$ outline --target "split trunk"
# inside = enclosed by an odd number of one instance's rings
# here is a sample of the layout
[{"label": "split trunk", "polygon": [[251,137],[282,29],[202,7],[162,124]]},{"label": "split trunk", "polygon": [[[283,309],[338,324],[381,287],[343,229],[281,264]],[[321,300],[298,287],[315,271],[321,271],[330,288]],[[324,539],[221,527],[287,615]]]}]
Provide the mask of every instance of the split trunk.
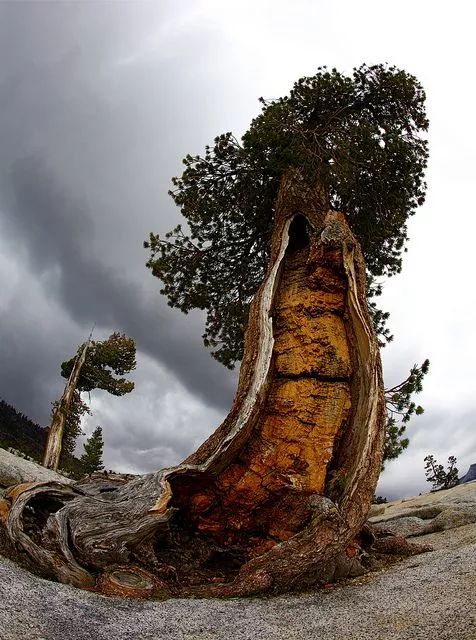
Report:
[{"label": "split trunk", "polygon": [[295,181],[283,181],[277,203],[269,269],[252,302],[237,393],[229,415],[213,435],[182,464],[120,484],[100,479],[68,487],[53,484],[22,487],[12,492],[7,525],[10,536],[50,576],[76,586],[132,596],[170,594],[178,596],[237,596],[304,588],[359,571],[356,549],[380,472],[384,437],[384,399],[378,345],[366,303],[365,266],[361,251],[342,214],[326,210],[320,192],[296,187]]},{"label": "split trunk", "polygon": [[78,382],[80,374],[86,358],[87,352],[90,342],[90,337],[82,349],[81,354],[77,357],[61,398],[54,411],[47,442],[43,465],[47,468],[57,471],[61,454],[66,421]]}]

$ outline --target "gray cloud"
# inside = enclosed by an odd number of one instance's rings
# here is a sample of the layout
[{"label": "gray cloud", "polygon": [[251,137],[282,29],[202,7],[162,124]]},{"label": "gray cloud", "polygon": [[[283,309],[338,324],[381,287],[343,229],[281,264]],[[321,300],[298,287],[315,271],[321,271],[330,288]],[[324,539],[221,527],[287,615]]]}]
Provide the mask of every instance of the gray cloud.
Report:
[{"label": "gray cloud", "polygon": [[[116,270],[103,264],[90,248],[90,239],[94,233],[94,220],[81,204],[68,196],[53,180],[39,159],[29,158],[15,164],[10,174],[11,202],[5,207],[6,217],[12,235],[18,244],[26,245],[29,267],[38,276],[51,274],[46,293],[49,299],[57,298],[63,309],[69,313],[72,319],[84,328],[95,323],[101,327],[113,327],[136,338],[138,348],[156,357],[193,392],[199,394],[210,404],[223,407],[228,404],[232,391],[231,376],[224,376],[221,367],[211,362],[196,338],[196,323],[188,323],[181,318],[171,318],[138,286],[124,273],[127,263],[119,265]],[[208,376],[202,376],[205,369]]]},{"label": "gray cloud", "polygon": [[90,324],[125,331],[137,339],[139,348],[159,359],[195,393],[214,406],[226,407],[232,396],[235,378],[208,357],[200,343],[201,315],[192,313],[187,319],[170,310],[158,294],[159,284],[144,267],[147,256],[141,244],[151,230],[166,231],[179,218],[166,195],[170,175],[180,169],[179,159],[198,139],[194,123],[206,101],[197,102],[191,115],[189,105],[203,79],[188,64],[192,56],[196,61],[212,55],[206,32],[189,34],[187,50],[180,56],[182,15],[171,3],[142,3],[115,7],[107,3],[68,5],[24,3],[0,7],[3,29],[0,52],[6,62],[1,71],[0,163],[2,215],[18,247],[25,247],[33,277],[48,278],[47,298],[58,297],[63,308],[81,328],[80,339]]},{"label": "gray cloud", "polygon": [[97,424],[102,424],[105,443],[105,463],[109,468],[133,471],[139,467],[142,471],[151,471],[161,467],[176,464],[194,450],[202,440],[217,427],[224,413],[208,407],[187,391],[179,381],[170,378],[169,370],[149,357],[143,355],[140,359],[140,368],[135,377],[138,384],[134,392],[121,398],[114,398],[103,392],[95,393],[92,397],[93,415],[85,421],[85,430],[89,435]]},{"label": "gray cloud", "polygon": [[[234,391],[236,375],[228,372],[210,358],[201,344],[202,316],[195,312],[186,317],[168,308],[158,292],[159,284],[144,267],[147,256],[141,244],[151,230],[166,231],[179,218],[167,196],[169,177],[180,170],[180,157],[190,150],[189,144],[204,146],[195,124],[207,101],[199,101],[190,115],[189,105],[204,78],[189,65],[191,56],[198,62],[212,55],[204,33],[190,33],[186,55],[181,55],[182,29],[188,29],[172,2],[114,6],[107,3],[73,5],[24,3],[0,6],[0,54],[5,63],[0,71],[0,220],[6,261],[2,265],[3,278],[17,279],[18,293],[2,305],[0,335],[0,395],[43,425],[48,421],[50,402],[62,391],[58,364],[72,353],[94,322],[98,339],[117,329],[135,337],[139,351],[135,396],[145,387],[157,402],[156,415],[176,385],[181,388],[182,403],[177,396],[173,415],[169,415],[169,433],[161,454],[154,457],[154,465],[180,458],[196,440],[193,433],[210,431],[229,404]],[[141,424],[130,425],[131,406],[116,398],[106,416],[110,451],[116,451],[111,461],[126,464],[131,469],[151,468],[135,444],[148,440],[146,450],[157,445],[156,416],[141,412]],[[195,394],[205,404],[192,429],[185,430],[182,423]],[[150,356],[157,364],[146,371],[142,363]],[[161,378],[150,385],[147,374]],[[167,376],[158,376],[158,368],[166,368]]]}]

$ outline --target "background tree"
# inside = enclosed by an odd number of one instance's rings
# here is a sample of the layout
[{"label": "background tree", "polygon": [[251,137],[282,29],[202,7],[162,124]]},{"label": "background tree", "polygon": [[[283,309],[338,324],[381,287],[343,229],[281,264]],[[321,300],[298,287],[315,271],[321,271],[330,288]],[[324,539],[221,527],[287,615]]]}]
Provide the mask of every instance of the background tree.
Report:
[{"label": "background tree", "polygon": [[432,491],[446,489],[458,485],[458,470],[456,467],[456,457],[452,455],[448,457],[448,464],[446,472],[443,466],[437,462],[433,455],[427,455],[424,459],[426,480],[432,483]]},{"label": "background tree", "polygon": [[[87,350],[87,355],[84,363],[81,368],[77,386],[79,392],[89,392],[99,388],[117,396],[121,396],[132,391],[134,387],[134,383],[122,377],[134,370],[136,366],[136,350],[135,341],[131,338],[118,332],[114,332],[105,341],[91,341]],[[61,374],[64,378],[68,378],[73,370],[74,364],[84,345],[80,345],[75,356],[61,364]]]},{"label": "background tree", "polygon": [[80,460],[86,474],[91,474],[100,471],[104,469],[103,460],[102,462],[103,448],[104,444],[102,434],[102,428],[98,426],[84,444],[84,452],[82,455]]},{"label": "background tree", "polygon": [[122,377],[136,368],[136,349],[134,340],[124,334],[115,332],[104,341],[94,341],[90,339],[77,348],[77,355],[61,364],[61,375],[68,379],[62,398],[55,404],[44,460],[44,465],[50,468],[57,469],[59,464],[65,430],[68,434],[68,418],[69,420],[69,441],[67,445],[74,448],[74,442],[80,428],[80,417],[84,414],[85,409],[81,399],[81,393],[99,389],[107,391],[113,395],[121,396],[132,391],[134,387],[134,383]]},{"label": "background tree", "polygon": [[[162,282],[161,293],[167,296],[169,305],[185,313],[195,308],[207,311],[204,342],[216,359],[231,369],[242,356],[244,328],[247,322],[250,301],[262,280],[268,260],[277,193],[282,175],[291,169],[309,186],[319,186],[329,207],[344,212],[350,227],[361,244],[366,264],[369,309],[382,347],[392,338],[386,323],[389,315],[378,308],[375,300],[382,292],[382,276],[391,277],[400,271],[407,238],[407,220],[424,201],[426,185],[423,176],[427,161],[427,143],[421,135],[429,128],[424,108],[425,94],[415,77],[394,67],[362,65],[349,76],[322,66],[315,75],[298,80],[289,95],[272,101],[261,99],[262,111],[239,141],[231,132],[218,136],[202,155],[187,155],[183,161],[185,168],[182,176],[173,179],[174,188],[170,193],[185,219],[188,230],[179,225],[163,237],[152,233],[145,245],[152,252],[147,265]],[[413,367],[408,378],[387,393],[388,415],[385,459],[395,459],[409,443],[403,435],[410,417],[423,412],[411,400],[412,393],[420,390],[429,362],[425,361],[421,367]]]},{"label": "background tree", "polygon": [[81,369],[84,364],[89,346],[91,342],[91,334],[88,341],[81,346],[81,349],[75,359],[62,395],[58,402],[55,410],[52,416],[52,421],[49,429],[48,436],[43,463],[45,467],[57,470],[59,463],[62,447],[62,443],[67,416],[77,387]]}]

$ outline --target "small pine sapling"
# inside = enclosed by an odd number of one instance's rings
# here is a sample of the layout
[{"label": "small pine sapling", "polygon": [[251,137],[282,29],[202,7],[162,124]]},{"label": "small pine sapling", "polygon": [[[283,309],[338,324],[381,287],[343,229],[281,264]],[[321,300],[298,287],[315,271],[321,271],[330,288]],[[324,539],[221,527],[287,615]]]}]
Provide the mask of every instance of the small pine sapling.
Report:
[{"label": "small pine sapling", "polygon": [[104,445],[102,435],[102,428],[98,426],[90,437],[83,446],[84,446],[84,452],[80,460],[85,473],[90,474],[104,470],[104,465],[102,459]]},{"label": "small pine sapling", "polygon": [[458,483],[458,470],[456,466],[456,456],[449,456],[447,469],[445,472],[443,465],[439,464],[433,455],[427,455],[424,459],[426,480],[432,483],[432,491],[448,489],[457,485]]}]

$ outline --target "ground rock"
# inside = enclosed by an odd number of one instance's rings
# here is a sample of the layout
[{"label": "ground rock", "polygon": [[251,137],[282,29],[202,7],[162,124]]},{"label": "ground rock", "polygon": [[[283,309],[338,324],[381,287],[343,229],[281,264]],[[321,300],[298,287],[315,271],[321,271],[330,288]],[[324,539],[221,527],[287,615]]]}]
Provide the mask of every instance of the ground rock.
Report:
[{"label": "ground rock", "polygon": [[373,517],[381,515],[385,513],[386,505],[387,504],[372,504],[369,513],[369,517]]},{"label": "ground rock", "polygon": [[468,524],[476,523],[476,504],[473,505],[463,504],[461,505],[455,505],[451,508],[445,509],[432,520],[431,523],[433,530],[438,531],[459,527]]},{"label": "ground rock", "polygon": [[[411,557],[385,571],[363,576],[342,586],[335,586],[298,595],[262,598],[221,600],[186,600],[172,599],[164,601],[133,600],[102,596],[40,579],[0,556],[0,640],[128,640],[138,638],[150,640],[255,640],[394,640],[427,640],[432,637],[441,640],[473,640],[476,636],[476,603],[474,597],[474,575],[476,571],[476,536],[473,531],[472,542]],[[460,529],[454,529],[433,536],[454,536]]]},{"label": "ground rock", "polygon": [[434,530],[426,521],[418,517],[411,516],[407,517],[403,516],[403,517],[377,524],[373,527],[378,531],[386,531],[396,536],[406,537],[423,535]]},{"label": "ground rock", "polygon": [[72,480],[38,464],[15,455],[5,450],[0,448],[0,487],[7,487],[27,482],[40,482],[57,481],[65,483],[72,483]]},{"label": "ground rock", "polygon": [[456,528],[476,522],[476,481],[458,485],[451,489],[429,493],[410,499],[400,500],[387,504],[384,514],[372,515],[368,521],[378,530],[386,530],[396,535],[413,537],[426,535],[432,532]]},{"label": "ground rock", "polygon": [[[474,597],[474,576],[476,572],[476,522],[419,536],[417,542],[432,545],[434,551],[413,556],[382,571],[365,575],[346,583],[298,595],[247,599],[146,601],[106,597],[41,579],[0,556],[0,640],[129,640],[133,638],[179,640],[249,640],[254,639],[281,640],[426,640],[431,637],[440,640],[474,640],[476,636],[476,601]],[[421,512],[427,515],[427,524],[446,512],[469,513],[476,500],[476,483],[448,490],[386,505],[389,516],[376,516],[386,523],[396,522],[399,517],[418,518],[409,514]]]}]

